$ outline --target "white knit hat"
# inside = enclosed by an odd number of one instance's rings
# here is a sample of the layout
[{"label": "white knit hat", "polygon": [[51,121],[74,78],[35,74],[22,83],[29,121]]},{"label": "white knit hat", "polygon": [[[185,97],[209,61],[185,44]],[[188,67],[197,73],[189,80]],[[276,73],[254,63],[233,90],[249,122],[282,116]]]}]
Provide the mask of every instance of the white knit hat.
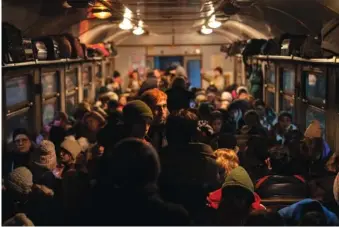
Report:
[{"label": "white knit hat", "polygon": [[221,96],[221,101],[225,101],[232,102],[233,98],[232,99],[232,94],[229,92],[223,92]]},{"label": "white knit hat", "polygon": [[239,95],[239,93],[241,90],[245,90],[248,94],[248,90],[247,87],[243,86],[239,86],[236,90],[237,95]]}]

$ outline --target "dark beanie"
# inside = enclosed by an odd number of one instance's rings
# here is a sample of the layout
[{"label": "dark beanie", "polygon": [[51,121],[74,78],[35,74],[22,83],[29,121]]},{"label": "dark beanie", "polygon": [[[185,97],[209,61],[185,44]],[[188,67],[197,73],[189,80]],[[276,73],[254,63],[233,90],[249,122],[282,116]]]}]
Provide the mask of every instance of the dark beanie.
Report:
[{"label": "dark beanie", "polygon": [[123,112],[123,116],[126,123],[133,123],[148,119],[153,120],[153,115],[152,111],[147,104],[140,100],[135,100],[130,102],[124,107]]},{"label": "dark beanie", "polygon": [[17,136],[20,135],[26,135],[31,141],[31,137],[29,133],[26,129],[22,128],[18,128],[14,130],[12,140],[13,138],[13,142]]}]

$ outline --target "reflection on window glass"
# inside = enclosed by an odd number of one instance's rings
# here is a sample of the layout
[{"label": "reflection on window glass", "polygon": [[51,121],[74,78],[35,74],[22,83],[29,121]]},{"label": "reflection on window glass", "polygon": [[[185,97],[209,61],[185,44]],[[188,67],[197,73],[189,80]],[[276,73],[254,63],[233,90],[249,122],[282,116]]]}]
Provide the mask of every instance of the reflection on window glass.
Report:
[{"label": "reflection on window glass", "polygon": [[282,101],[282,106],[281,111],[285,111],[290,113],[292,116],[293,118],[294,116],[294,106],[293,99],[284,98],[283,96]]},{"label": "reflection on window glass", "polygon": [[269,107],[273,109],[275,109],[275,93],[267,91],[267,103],[268,107]]},{"label": "reflection on window glass", "polygon": [[272,84],[275,85],[275,69],[274,65],[270,64],[267,69],[267,76],[266,81],[268,84]]},{"label": "reflection on window glass", "polygon": [[295,70],[293,69],[283,69],[282,77],[283,91],[286,92],[290,93],[294,93],[295,85]]},{"label": "reflection on window glass", "polygon": [[57,72],[49,72],[47,73],[43,73],[42,78],[42,91],[44,96],[48,96],[57,93]]},{"label": "reflection on window glass", "polygon": [[312,121],[313,120],[317,120],[319,121],[323,132],[325,132],[326,127],[325,112],[320,110],[315,109],[311,107],[307,107],[309,108],[306,111],[306,127],[308,127]]},{"label": "reflection on window glass", "polygon": [[54,103],[52,103],[44,104],[43,107],[43,125],[47,125],[53,121],[55,113],[57,109],[57,100],[56,98]]},{"label": "reflection on window glass", "polygon": [[6,137],[7,143],[11,143],[12,141],[13,131],[18,128],[24,128],[30,131],[28,121],[29,121],[28,112],[23,113],[23,114],[11,117],[7,119],[6,120],[6,125],[7,139]]},{"label": "reflection on window glass", "polygon": [[323,75],[319,73],[304,72],[306,98],[311,101],[318,102],[325,104],[324,102],[326,99],[326,76]]},{"label": "reflection on window glass", "polygon": [[66,70],[66,75],[65,79],[66,83],[66,90],[68,91],[73,90],[76,86],[77,88],[78,83],[77,74],[77,70],[75,69],[67,71]]},{"label": "reflection on window glass", "polygon": [[17,77],[6,80],[5,84],[6,88],[6,106],[9,107],[19,103],[21,103],[25,101],[28,101],[28,90],[27,86],[28,80],[27,76],[20,76],[22,77]]},{"label": "reflection on window glass", "polygon": [[72,116],[75,110],[75,106],[77,105],[77,100],[76,95],[70,95],[72,96],[67,96],[66,99],[66,113],[71,116],[71,114]]}]

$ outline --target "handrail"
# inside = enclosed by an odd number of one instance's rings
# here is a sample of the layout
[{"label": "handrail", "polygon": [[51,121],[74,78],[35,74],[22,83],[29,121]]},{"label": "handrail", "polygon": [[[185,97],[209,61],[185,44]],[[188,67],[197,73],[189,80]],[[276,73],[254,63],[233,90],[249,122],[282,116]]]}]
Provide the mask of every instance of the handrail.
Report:
[{"label": "handrail", "polygon": [[[255,56],[250,56],[259,60],[291,60],[299,62],[316,63],[339,63],[339,61],[338,57],[334,57],[329,59],[320,58],[310,59],[301,58],[301,57],[292,56],[266,55],[253,55]],[[239,57],[239,55],[236,56]]]},{"label": "handrail", "polygon": [[92,57],[94,58],[80,59],[81,58],[76,59],[72,59],[66,58],[68,59],[49,60],[38,60],[25,62],[13,63],[6,64],[1,67],[3,68],[10,68],[28,66],[36,66],[52,64],[57,64],[76,63],[80,63],[90,61],[100,61],[104,59],[103,57]]}]

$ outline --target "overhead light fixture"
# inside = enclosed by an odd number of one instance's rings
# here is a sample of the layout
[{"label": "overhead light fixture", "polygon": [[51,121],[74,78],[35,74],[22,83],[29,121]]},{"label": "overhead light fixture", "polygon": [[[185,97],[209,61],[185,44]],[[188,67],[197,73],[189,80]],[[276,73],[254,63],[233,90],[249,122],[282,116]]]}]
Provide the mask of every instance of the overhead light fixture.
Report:
[{"label": "overhead light fixture", "polygon": [[145,30],[144,32],[143,26],[143,22],[140,20],[139,19],[138,26],[133,30],[133,34],[138,35],[140,35],[144,34]]},{"label": "overhead light fixture", "polygon": [[214,28],[215,29],[220,27],[221,26],[221,22],[217,21],[215,15],[212,15],[208,22],[208,26],[211,28]]},{"label": "overhead light fixture", "polygon": [[94,16],[99,19],[106,19],[112,16],[112,15],[109,9],[104,7],[99,7],[101,8],[93,8],[92,11],[93,16]]},{"label": "overhead light fixture", "polygon": [[129,20],[125,18],[124,18],[122,22],[119,24],[119,28],[123,30],[129,30],[133,28],[133,25],[130,20]]},{"label": "overhead light fixture", "polygon": [[204,24],[201,29],[201,33],[207,35],[212,33],[214,31],[210,28],[207,28]]}]

